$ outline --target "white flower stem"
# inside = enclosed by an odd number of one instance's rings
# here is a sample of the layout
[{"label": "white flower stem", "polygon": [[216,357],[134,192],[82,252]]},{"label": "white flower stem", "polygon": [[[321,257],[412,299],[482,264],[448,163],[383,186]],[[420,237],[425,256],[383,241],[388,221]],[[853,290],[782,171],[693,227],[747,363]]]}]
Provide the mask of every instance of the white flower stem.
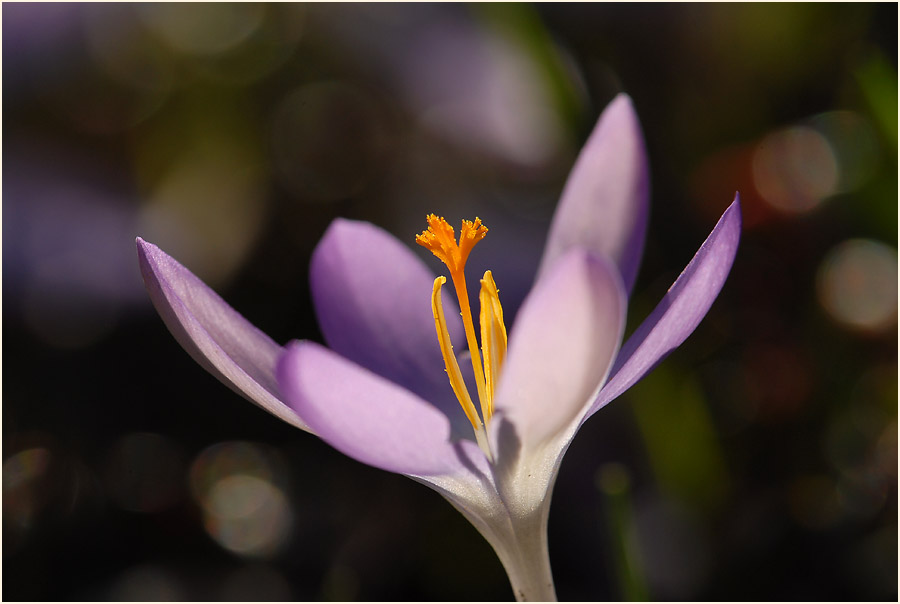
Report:
[{"label": "white flower stem", "polygon": [[497,550],[498,555],[507,573],[517,601],[557,601],[550,565],[547,537],[547,512],[539,509],[527,517],[514,520],[514,535],[502,552]]}]

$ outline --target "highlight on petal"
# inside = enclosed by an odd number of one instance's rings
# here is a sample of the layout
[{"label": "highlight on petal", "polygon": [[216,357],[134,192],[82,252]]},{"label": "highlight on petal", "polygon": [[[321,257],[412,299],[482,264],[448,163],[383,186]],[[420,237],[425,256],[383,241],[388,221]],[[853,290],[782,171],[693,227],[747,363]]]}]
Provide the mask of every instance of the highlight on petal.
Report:
[{"label": "highlight on petal", "polygon": [[587,414],[585,419],[636,383],[691,334],[706,314],[722,288],[731,268],[737,251],[741,228],[741,213],[739,195],[735,195],[734,201],[724,213],[711,233],[659,304],[637,329],[623,346],[612,372],[612,376]]},{"label": "highlight on petal", "polygon": [[320,437],[336,449],[361,462],[392,472],[421,476],[464,473],[470,456],[484,456],[473,441],[451,441],[450,424],[446,416],[432,405],[406,389],[346,359],[325,347],[306,341],[295,341],[288,345],[277,367],[278,382],[288,402],[309,424]]},{"label": "highlight on petal", "polygon": [[[337,219],[330,226],[313,253],[310,268],[311,293],[320,327],[328,346],[350,360],[390,380],[400,384],[444,410],[448,417],[461,420],[460,429],[468,425],[458,412],[458,404],[448,383],[439,346],[435,338],[435,326],[430,301],[435,276],[410,248],[385,231],[369,223]],[[442,296],[451,341],[460,345],[465,341],[457,303],[445,292]]]},{"label": "highlight on petal", "polygon": [[[610,261],[585,250],[572,250],[561,259],[545,278],[540,280],[526,299],[511,330],[506,362],[501,375],[495,405],[497,413],[503,416],[501,423],[510,422],[523,448],[535,447],[568,427],[582,414],[604,382],[621,341],[625,320],[627,300],[618,270]],[[501,439],[512,437],[495,425],[491,435]],[[503,454],[504,443],[496,441]]]},{"label": "highlight on petal", "polygon": [[199,364],[230,388],[279,418],[308,432],[308,426],[282,401],[275,377],[275,367],[283,348],[249,322],[225,302],[196,276],[153,244],[137,237],[136,242],[140,266],[144,282],[154,306],[177,341]]},{"label": "highlight on petal", "polygon": [[602,253],[612,259],[620,270],[626,291],[630,291],[635,280],[643,250],[649,210],[649,180],[647,159],[641,128],[629,96],[621,93],[607,106],[581,152],[569,176],[553,219],[538,275],[543,276],[567,250],[578,247]]}]

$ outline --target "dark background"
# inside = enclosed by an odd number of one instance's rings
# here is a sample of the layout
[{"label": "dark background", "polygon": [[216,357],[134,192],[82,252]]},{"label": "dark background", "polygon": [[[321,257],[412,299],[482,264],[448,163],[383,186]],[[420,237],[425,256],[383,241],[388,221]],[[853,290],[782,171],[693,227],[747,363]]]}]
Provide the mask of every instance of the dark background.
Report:
[{"label": "dark background", "polygon": [[897,4],[557,5],[64,5],[3,3],[3,594],[4,600],[167,599],[503,600],[512,596],[504,571],[486,542],[440,496],[407,479],[361,465],[245,402],[199,368],[164,329],[141,285],[133,240],[139,234],[179,259],[276,340],[319,339],[306,281],[309,254],[331,220],[339,216],[372,221],[411,243],[431,210],[454,220],[479,215],[492,230],[472,261],[493,268],[510,317],[529,286],[553,209],[575,156],[606,103],[622,90],[631,95],[645,132],[652,182],[652,210],[644,260],[630,305],[629,332],[646,315],[692,256],[738,189],[744,201],[745,228],[737,260],[721,295],[694,335],[650,376],[583,426],[563,462],[549,519],[550,553],[560,599],[897,600]]}]

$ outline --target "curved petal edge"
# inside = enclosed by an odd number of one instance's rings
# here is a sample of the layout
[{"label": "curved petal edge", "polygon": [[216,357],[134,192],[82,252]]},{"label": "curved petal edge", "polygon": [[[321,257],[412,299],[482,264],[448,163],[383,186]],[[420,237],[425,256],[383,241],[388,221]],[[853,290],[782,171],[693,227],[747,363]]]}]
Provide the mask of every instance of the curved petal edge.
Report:
[{"label": "curved petal edge", "polygon": [[612,259],[617,264],[627,291],[631,290],[637,274],[643,250],[649,211],[649,169],[641,127],[630,97],[620,93],[604,110],[581,152],[568,178],[553,219],[538,274],[543,276],[567,250],[578,247],[601,253]]},{"label": "curved petal edge", "polygon": [[[367,222],[336,219],[330,225],[313,253],[310,265],[311,294],[319,324],[328,347],[357,364],[406,388],[443,409],[451,419],[459,414],[458,404],[449,386],[435,332],[435,326],[429,301],[435,276],[411,249],[385,230]],[[455,342],[465,341],[457,305],[445,291],[443,296],[451,338]]]},{"label": "curved petal edge", "polygon": [[612,370],[611,377],[582,421],[636,383],[691,334],[706,314],[721,290],[733,264],[737,252],[741,228],[740,196],[736,194],[734,201],[727,209],[693,258],[657,306],[624,344]]},{"label": "curved petal edge", "polygon": [[276,373],[279,385],[286,399],[324,441],[350,457],[374,467],[397,473],[419,476],[451,474],[464,474],[473,467],[469,457],[472,449],[479,450],[473,441],[452,441],[449,419],[435,407],[412,392],[320,345],[307,341],[296,341],[289,344],[278,363]]},{"label": "curved petal edge", "polygon": [[156,246],[138,237],[136,243],[141,271],[145,286],[157,311],[176,340],[201,366],[230,388],[275,416],[303,430],[310,431],[306,423],[282,401],[275,377],[275,366],[283,348],[244,318],[191,272]]},{"label": "curved petal edge", "polygon": [[[620,344],[624,328],[627,300],[619,272],[613,262],[587,250],[575,249],[567,253],[543,279],[539,280],[520,310],[510,337],[509,347],[495,401],[496,411],[516,434],[524,449],[535,448],[560,433],[568,433],[572,423],[578,421],[605,381]],[[504,441],[503,428],[499,426],[492,435],[502,450]]]}]

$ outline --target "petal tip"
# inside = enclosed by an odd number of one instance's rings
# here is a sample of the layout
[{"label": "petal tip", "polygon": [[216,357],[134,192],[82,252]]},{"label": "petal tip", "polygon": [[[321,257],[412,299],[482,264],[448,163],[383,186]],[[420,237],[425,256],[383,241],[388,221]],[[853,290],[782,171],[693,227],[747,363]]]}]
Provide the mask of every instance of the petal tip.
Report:
[{"label": "petal tip", "polygon": [[311,266],[313,270],[320,265],[324,258],[330,255],[333,251],[341,248],[342,242],[351,241],[358,236],[360,230],[370,225],[370,223],[342,218],[339,217],[334,219],[326,229],[314,251],[311,260]]},{"label": "petal tip", "polygon": [[361,228],[371,223],[363,221],[354,220],[341,217],[337,217],[329,224],[323,237],[323,241],[327,238],[339,235],[343,235],[346,233],[350,233],[355,230]]},{"label": "petal tip", "polygon": [[137,249],[147,252],[160,249],[156,245],[146,240],[139,236],[135,237],[135,242]]},{"label": "petal tip", "polygon": [[742,229],[742,208],[740,198],[740,193],[736,192],[733,201],[723,213],[719,221],[719,223],[735,232],[736,236],[739,236]]},{"label": "petal tip", "polygon": [[150,279],[156,280],[156,267],[157,263],[154,257],[154,253],[159,251],[157,247],[139,237],[135,240],[140,270],[145,283],[145,287],[150,288]]},{"label": "petal tip", "polygon": [[619,92],[610,102],[608,105],[609,107],[616,106],[628,106],[633,108],[633,101],[629,94],[625,92]]},{"label": "petal tip", "polygon": [[143,266],[157,265],[160,261],[161,258],[166,258],[169,256],[157,246],[147,241],[140,237],[136,237],[135,242],[139,260]]},{"label": "petal tip", "polygon": [[139,236],[135,238],[135,245],[140,257],[145,256],[148,252],[151,245]]},{"label": "petal tip", "polygon": [[601,114],[601,118],[605,116],[612,116],[618,120],[630,119],[638,124],[638,120],[634,105],[633,99],[626,93],[620,92],[609,102]]}]

